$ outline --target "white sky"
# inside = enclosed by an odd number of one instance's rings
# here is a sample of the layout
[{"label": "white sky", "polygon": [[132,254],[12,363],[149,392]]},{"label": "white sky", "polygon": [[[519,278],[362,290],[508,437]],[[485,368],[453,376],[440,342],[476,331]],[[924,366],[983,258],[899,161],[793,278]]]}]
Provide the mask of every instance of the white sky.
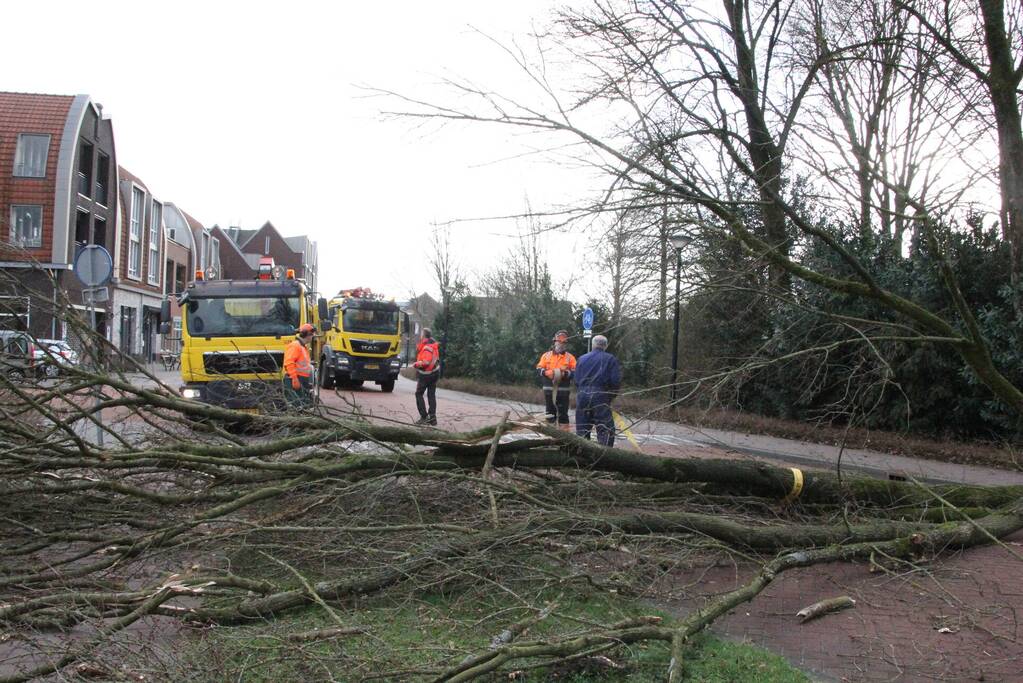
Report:
[{"label": "white sky", "polygon": [[[534,209],[569,201],[582,190],[578,178],[537,158],[519,158],[524,143],[510,129],[458,126],[416,131],[410,123],[383,119],[377,112],[395,105],[367,96],[361,85],[426,95],[443,102],[442,76],[460,76],[513,93],[515,73],[507,57],[471,27],[506,42],[515,36],[527,43],[530,28],[543,26],[555,0],[476,1],[464,0],[365,2],[214,2],[39,1],[5,4],[0,63],[6,64],[0,90],[90,95],[113,120],[119,163],[143,179],[159,199],[174,202],[205,223],[256,228],[268,219],[286,236],[308,234],[319,243],[321,290],[328,294],[342,287],[367,286],[400,298],[413,291],[435,290],[426,262],[433,222],[522,212],[528,199]],[[462,270],[480,272],[500,262],[516,229],[510,222],[457,223],[451,230]],[[555,251],[574,250],[577,242],[564,238]]]}]

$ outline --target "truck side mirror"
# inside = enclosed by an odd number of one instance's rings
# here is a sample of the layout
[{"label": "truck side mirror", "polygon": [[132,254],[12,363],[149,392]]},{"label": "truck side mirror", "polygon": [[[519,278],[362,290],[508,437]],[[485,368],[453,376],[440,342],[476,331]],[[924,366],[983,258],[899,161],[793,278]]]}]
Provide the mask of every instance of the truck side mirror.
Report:
[{"label": "truck side mirror", "polygon": [[325,321],[329,319],[329,314],[327,302],[325,298],[319,298],[317,302],[318,312],[319,317],[321,321]]},{"label": "truck side mirror", "polygon": [[160,335],[166,335],[170,334],[172,329],[170,321],[160,322],[159,331]]},{"label": "truck side mirror", "polygon": [[165,299],[161,302],[160,315],[160,320],[161,324],[169,324],[171,320],[171,305],[169,299]]}]

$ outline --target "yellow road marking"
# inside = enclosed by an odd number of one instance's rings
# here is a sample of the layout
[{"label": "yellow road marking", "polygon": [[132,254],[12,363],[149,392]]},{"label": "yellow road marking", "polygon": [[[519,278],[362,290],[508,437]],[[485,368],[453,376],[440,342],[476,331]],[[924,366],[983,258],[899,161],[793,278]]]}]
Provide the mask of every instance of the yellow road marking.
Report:
[{"label": "yellow road marking", "polygon": [[640,450],[639,444],[628,425],[624,417],[619,413],[615,411],[612,411],[613,419],[618,431],[624,435],[637,451]]}]

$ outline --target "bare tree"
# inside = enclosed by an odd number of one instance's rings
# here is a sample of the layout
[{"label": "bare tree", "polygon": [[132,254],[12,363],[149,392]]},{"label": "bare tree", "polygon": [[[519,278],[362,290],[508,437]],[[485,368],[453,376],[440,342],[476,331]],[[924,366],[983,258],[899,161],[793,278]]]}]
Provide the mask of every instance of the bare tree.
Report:
[{"label": "bare tree", "polygon": [[[817,219],[812,199],[835,174],[829,165],[848,160],[849,176],[864,178],[869,164],[862,139],[847,154],[822,157],[813,153],[815,113],[805,105],[811,97],[828,101],[826,67],[839,60],[856,59],[863,42],[855,35],[851,44],[831,44],[813,61],[792,58],[794,2],[747,3],[724,0],[715,13],[667,0],[648,0],[621,4],[600,3],[563,15],[544,48],[565,50],[573,61],[588,68],[589,88],[574,91],[570,102],[520,55],[516,56],[552,105],[548,111],[525,106],[469,84],[456,84],[463,104],[460,108],[403,100],[412,107],[395,113],[406,116],[505,124],[568,135],[591,150],[595,164],[607,168],[613,179],[603,209],[646,197],[650,206],[662,203],[665,197],[674,205],[698,207],[704,218],[697,228],[706,239],[730,239],[748,257],[769,265],[764,288],[784,297],[788,277],[844,295],[870,300],[890,310],[898,322],[872,321],[873,330],[891,330],[861,339],[947,344],[1000,400],[1023,414],[1023,393],[997,368],[976,319],[959,292],[954,271],[941,254],[942,221],[961,193],[958,187],[943,195],[931,187],[905,188],[871,170],[874,181],[898,194],[929,244],[955,307],[955,315],[945,317],[883,286],[843,244],[833,228]],[[815,270],[800,261],[791,236],[833,251],[849,274]],[[578,124],[596,106],[619,114],[613,127],[595,129]],[[919,130],[921,148],[931,149],[944,143],[946,127],[931,131]],[[842,102],[837,79],[833,76],[834,98]],[[805,177],[800,189],[788,179]],[[865,193],[857,188],[858,206]]]},{"label": "bare tree", "polygon": [[895,6],[915,22],[914,27],[930,40],[924,48],[938,64],[938,78],[947,88],[947,97],[956,101],[955,109],[965,118],[971,118],[978,133],[986,135],[993,129],[996,135],[998,184],[1000,191],[999,215],[1003,234],[1011,249],[1010,277],[1015,290],[1016,316],[1023,316],[1023,298],[1019,287],[1023,273],[1023,120],[1020,113],[1018,91],[1023,72],[1023,10],[1017,3],[1004,4],[1003,0],[895,0]]}]

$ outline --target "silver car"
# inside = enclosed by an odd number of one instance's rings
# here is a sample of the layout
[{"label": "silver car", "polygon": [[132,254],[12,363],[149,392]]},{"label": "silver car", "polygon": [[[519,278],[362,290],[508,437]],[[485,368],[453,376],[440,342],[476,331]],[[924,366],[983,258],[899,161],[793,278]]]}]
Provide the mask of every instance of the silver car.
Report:
[{"label": "silver car", "polygon": [[62,367],[73,367],[78,365],[79,359],[77,352],[64,340],[38,339],[35,348],[35,363],[43,375],[50,378],[57,377],[60,373]]}]

